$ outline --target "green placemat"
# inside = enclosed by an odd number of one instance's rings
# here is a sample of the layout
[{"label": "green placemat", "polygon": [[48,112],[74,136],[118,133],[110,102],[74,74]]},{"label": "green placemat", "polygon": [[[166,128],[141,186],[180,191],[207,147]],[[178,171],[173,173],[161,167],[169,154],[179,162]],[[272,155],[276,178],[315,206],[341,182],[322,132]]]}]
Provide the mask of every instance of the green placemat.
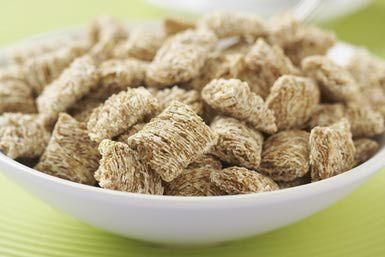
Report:
[{"label": "green placemat", "polygon": [[[380,172],[357,191],[328,209],[302,221],[274,232],[229,244],[201,249],[176,249],[164,248],[124,238],[104,232],[84,224],[53,209],[29,195],[0,175],[0,256],[53,256],[110,256],[222,256],[248,256],[279,257],[302,256],[311,257],[315,256],[336,257],[346,256],[353,257],[385,256],[385,170]],[[33,1],[21,0],[2,0],[0,10],[0,44],[8,44],[24,37],[51,30],[85,23],[97,14],[108,13],[122,18],[143,19],[164,16],[164,12],[148,6],[140,0],[90,1],[76,1],[72,0],[62,1],[37,0]],[[375,2],[360,12],[323,25],[335,30],[341,39],[356,44],[364,45],[385,58],[385,35],[383,27],[385,23],[385,0]]]}]

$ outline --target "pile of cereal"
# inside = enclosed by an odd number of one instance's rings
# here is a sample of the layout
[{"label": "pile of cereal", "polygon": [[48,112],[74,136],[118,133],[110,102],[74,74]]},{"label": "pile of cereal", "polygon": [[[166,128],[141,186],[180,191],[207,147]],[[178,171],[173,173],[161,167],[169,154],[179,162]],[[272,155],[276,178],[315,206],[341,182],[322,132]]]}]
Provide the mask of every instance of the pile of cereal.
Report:
[{"label": "pile of cereal", "polygon": [[147,194],[187,196],[208,196],[240,194],[269,191],[301,185],[338,175],[366,161],[374,155],[380,146],[374,138],[384,132],[385,102],[385,63],[361,48],[344,68],[329,60],[324,54],[336,43],[335,35],[312,26],[302,26],[290,15],[282,15],[265,20],[250,15],[216,12],[196,20],[166,19],[161,28],[150,27],[126,28],[123,23],[110,17],[100,17],[93,21],[82,35],[57,38],[9,51],[7,65],[0,69],[0,150],[5,154],[42,172],[75,182],[115,190]]}]

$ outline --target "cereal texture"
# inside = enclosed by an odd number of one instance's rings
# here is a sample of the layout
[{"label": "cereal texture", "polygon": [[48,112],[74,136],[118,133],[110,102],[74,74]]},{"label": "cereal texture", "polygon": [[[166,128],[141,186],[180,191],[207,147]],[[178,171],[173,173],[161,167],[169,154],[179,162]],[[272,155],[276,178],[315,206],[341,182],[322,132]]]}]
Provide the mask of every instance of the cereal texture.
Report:
[{"label": "cereal texture", "polygon": [[330,60],[323,56],[310,56],[305,58],[302,62],[302,67],[307,76],[311,77],[317,81],[320,87],[322,93],[326,99],[333,101],[341,101],[345,102],[357,100],[359,98],[358,85],[354,79],[348,71],[340,66],[334,63]]},{"label": "cereal texture", "polygon": [[217,137],[196,113],[188,105],[175,101],[160,114],[148,123],[140,131],[129,138],[128,143],[133,149],[139,152],[140,158],[159,174],[165,182],[170,182],[181,174],[188,165],[193,161],[194,157],[199,156],[207,152],[217,141]]},{"label": "cereal texture", "polygon": [[189,29],[194,29],[195,27],[195,21],[186,19],[179,17],[167,17],[169,18],[165,18],[163,22],[164,32],[165,30],[166,35],[173,35],[186,30]]},{"label": "cereal texture", "polygon": [[355,158],[355,163],[354,167],[365,162],[371,158],[378,150],[379,148],[379,144],[374,140],[367,138],[362,138],[354,140],[354,145],[356,149]]},{"label": "cereal texture", "polygon": [[227,163],[252,169],[256,169],[260,166],[262,147],[263,141],[263,137],[261,133],[250,128],[245,124],[233,118],[223,117],[217,117],[209,127],[218,135],[218,142],[211,151],[211,152],[223,161]]},{"label": "cereal texture", "polygon": [[342,173],[352,168],[354,164],[356,151],[352,138],[352,135],[350,131],[350,125],[347,119],[343,119],[339,122],[329,127],[316,127],[311,130],[309,142],[310,146],[310,160],[312,181],[316,181],[328,178]]},{"label": "cereal texture", "polygon": [[267,38],[269,43],[280,46],[280,47],[284,48],[291,45],[296,41],[300,24],[298,20],[290,13],[284,13],[282,14],[276,15],[270,18],[267,23],[269,29]]},{"label": "cereal texture", "polygon": [[75,182],[84,184],[93,185],[95,184],[94,173],[98,167],[99,163],[99,154],[97,150],[97,145],[90,140],[84,123],[77,122],[74,118],[66,114],[62,113],[59,117],[48,145],[35,168],[36,169],[45,173]]},{"label": "cereal texture", "polygon": [[153,194],[162,195],[164,190],[160,176],[143,165],[138,157],[136,152],[134,151],[126,144],[105,139],[99,144],[99,150],[102,157],[98,171],[95,173],[95,177],[101,187],[114,190],[131,192],[145,194]]},{"label": "cereal texture", "polygon": [[88,55],[75,60],[60,76],[60,77],[49,85],[45,87],[43,92],[37,99],[37,107],[39,112],[46,114],[52,117],[56,117],[61,112],[65,111],[89,92],[92,88],[96,86],[99,78],[96,67],[92,59]]},{"label": "cereal texture", "polygon": [[302,177],[294,179],[293,181],[277,181],[278,186],[279,184],[280,189],[284,189],[292,187],[294,187],[306,184],[311,183],[311,180],[310,173],[308,173]]},{"label": "cereal texture", "polygon": [[345,115],[345,111],[344,106],[345,105],[338,103],[334,104],[321,104],[316,107],[312,114],[310,119],[308,123],[310,128],[315,128],[313,127],[319,126],[324,127],[329,126],[337,122],[342,119]]},{"label": "cereal texture", "polygon": [[273,112],[269,110],[261,97],[251,92],[248,84],[237,79],[217,79],[219,80],[214,80],[204,87],[202,91],[202,97],[206,103],[210,105],[214,109],[223,114],[245,121],[257,130],[268,133],[274,133],[277,129]]},{"label": "cereal texture", "polygon": [[296,128],[302,128],[309,119],[319,103],[320,99],[320,93],[318,87],[312,80],[302,77],[290,75],[283,75],[274,84],[269,95],[266,100],[266,104],[270,110],[274,112],[276,123],[278,130],[284,130]]},{"label": "cereal texture", "polygon": [[95,98],[87,96],[85,96],[74,104],[68,111],[69,114],[77,120],[81,122],[87,123],[94,109],[100,106],[103,102],[102,100]]},{"label": "cereal texture", "polygon": [[345,109],[346,116],[350,122],[351,126],[351,130],[354,137],[372,137],[379,134],[383,133],[385,129],[384,122],[384,117],[379,113],[374,111],[368,106],[363,104],[350,102],[352,103],[348,103]]},{"label": "cereal texture", "polygon": [[220,161],[211,155],[205,154],[197,159],[193,162],[188,165],[184,172],[171,182],[167,183],[165,187],[165,194],[168,195],[193,196],[207,196],[222,195],[227,194],[219,189],[210,179],[210,175],[212,171],[216,170],[220,170],[222,167]]},{"label": "cereal texture", "polygon": [[211,181],[222,190],[231,195],[242,194],[246,194],[250,193],[272,191],[279,189],[278,185],[271,179],[254,171],[239,167],[231,167],[225,169],[212,172],[210,176]]},{"label": "cereal texture", "polygon": [[98,86],[93,89],[89,94],[94,98],[105,99],[114,94],[127,89],[127,88],[141,86],[144,82],[145,75],[145,71],[147,67],[147,63],[136,59],[128,58],[130,59],[111,59],[104,62],[99,65],[98,70],[100,76],[100,80]]},{"label": "cereal texture", "polygon": [[250,40],[251,41],[255,40],[258,37],[262,36],[266,34],[266,29],[263,20],[256,16],[237,13],[215,12],[206,15],[201,18],[198,22],[198,26],[208,28],[214,32],[220,38],[234,37],[239,36]]},{"label": "cereal texture", "polygon": [[15,112],[28,113],[32,113],[36,112],[36,108],[32,90],[26,83],[21,80],[11,79],[0,80],[0,114],[6,112]]},{"label": "cereal texture", "polygon": [[127,36],[127,33],[122,23],[114,18],[109,16],[100,16],[95,19],[88,27],[88,35],[90,39],[93,43],[93,45],[88,53],[91,56],[97,61],[100,62],[107,59],[112,57],[114,49],[119,42]]},{"label": "cereal texture", "polygon": [[130,31],[129,36],[127,40],[121,42],[114,50],[114,56],[118,58],[126,58],[130,57],[135,58],[146,61],[152,61],[156,53],[162,45],[165,39],[165,35],[163,31],[159,31],[158,29],[149,29],[137,28]]},{"label": "cereal texture", "polygon": [[141,130],[145,125],[147,123],[138,123],[134,125],[125,132],[117,137],[117,141],[125,143],[127,143],[129,138],[130,137]]},{"label": "cereal texture", "polygon": [[92,140],[99,142],[105,139],[110,139],[123,133],[132,126],[139,122],[141,122],[147,118],[150,118],[156,114],[158,110],[158,101],[151,95],[149,91],[141,87],[133,89],[129,88],[127,91],[123,91],[117,94],[113,95],[104,102],[104,104],[93,110],[88,122],[87,127],[89,131],[89,135]]},{"label": "cereal texture", "polygon": [[209,53],[216,46],[217,40],[216,36],[210,30],[199,29],[201,30],[187,30],[169,38],[158,51],[152,62],[149,66],[146,75],[146,81],[148,86],[156,87],[160,88],[180,83],[186,82],[198,76],[206,60]]},{"label": "cereal texture", "polygon": [[291,130],[289,131],[283,131],[269,137],[265,142],[263,147],[261,164],[258,171],[268,176],[276,181],[292,181],[305,175],[309,170],[309,132],[298,130]]},{"label": "cereal texture", "polygon": [[13,159],[20,158],[35,158],[40,156],[43,152],[50,138],[50,133],[47,124],[46,118],[41,115],[33,114],[11,113],[5,113],[0,116],[0,150],[6,155]]},{"label": "cereal texture", "polygon": [[191,106],[191,107],[197,114],[201,115],[203,112],[203,103],[200,96],[199,92],[195,90],[187,90],[174,86],[175,87],[164,89],[159,91],[155,90],[153,95],[157,98],[158,101],[160,106],[160,110],[163,110],[174,100],[178,101]]}]

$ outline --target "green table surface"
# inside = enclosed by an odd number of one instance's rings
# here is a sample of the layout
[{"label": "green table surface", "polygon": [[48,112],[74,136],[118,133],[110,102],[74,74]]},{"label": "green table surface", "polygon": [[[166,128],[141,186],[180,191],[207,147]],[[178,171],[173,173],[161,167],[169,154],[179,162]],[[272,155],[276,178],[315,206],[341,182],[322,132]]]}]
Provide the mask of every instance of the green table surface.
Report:
[{"label": "green table surface", "polygon": [[[355,192],[329,208],[297,223],[270,233],[235,242],[208,248],[182,249],[165,248],[113,235],[85,224],[55,210],[25,192],[0,174],[0,256],[125,256],[248,256],[291,256],[362,257],[385,256],[385,170],[382,170]],[[108,1],[96,0],[71,0],[61,1],[37,0],[33,1],[21,0],[2,0],[0,8],[0,45],[7,45],[22,38],[60,28],[65,28],[85,23],[98,14],[111,14],[123,19],[147,19],[159,18],[169,14],[165,11],[149,6],[141,0],[112,0]],[[385,0],[378,0],[358,12],[321,25],[336,31],[341,40],[366,46],[378,55],[385,57]]]}]

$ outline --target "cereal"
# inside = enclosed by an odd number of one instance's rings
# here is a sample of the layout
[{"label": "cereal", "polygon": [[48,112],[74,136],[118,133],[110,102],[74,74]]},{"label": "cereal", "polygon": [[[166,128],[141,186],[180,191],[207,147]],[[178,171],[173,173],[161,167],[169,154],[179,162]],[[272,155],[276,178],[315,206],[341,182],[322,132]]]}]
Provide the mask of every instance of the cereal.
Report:
[{"label": "cereal", "polygon": [[276,15],[269,19],[268,22],[269,29],[268,32],[268,41],[272,44],[277,45],[283,48],[287,47],[287,46],[292,44],[296,39],[300,25],[299,21],[292,15],[289,13],[285,13]]},{"label": "cereal", "polygon": [[105,139],[99,144],[99,150],[102,157],[98,171],[95,173],[95,177],[102,188],[123,191],[146,194],[153,194],[162,195],[164,191],[160,177],[154,172],[143,165],[138,157],[136,152],[134,151],[126,144]]},{"label": "cereal", "polygon": [[305,73],[309,76],[313,78],[319,83],[322,94],[328,99],[335,101],[342,101],[344,102],[357,100],[359,96],[358,87],[357,83],[348,71],[334,63],[330,60],[325,57],[321,56],[311,56],[305,58],[302,62],[302,67]]},{"label": "cereal", "polygon": [[68,111],[68,112],[71,116],[77,120],[82,122],[87,123],[91,115],[93,110],[102,104],[102,100],[93,98],[94,97],[85,96],[74,104],[71,107]]},{"label": "cereal", "polygon": [[347,119],[343,119],[339,122],[329,127],[316,127],[311,130],[309,142],[310,148],[310,165],[312,181],[316,181],[328,178],[342,173],[352,168],[354,164],[356,150],[352,139],[352,135],[350,131],[350,125]]},{"label": "cereal", "polygon": [[348,103],[345,109],[346,116],[350,122],[351,126],[351,130],[354,137],[372,137],[379,134],[383,133],[385,129],[384,122],[384,117],[379,113],[372,110],[369,106],[360,103],[356,103],[350,102],[352,103]]},{"label": "cereal", "polygon": [[209,127],[218,135],[218,141],[211,152],[223,161],[227,163],[252,169],[256,169],[260,166],[263,138],[262,134],[250,128],[245,124],[233,118],[221,117],[217,117]]},{"label": "cereal", "polygon": [[99,164],[99,155],[97,149],[97,145],[90,140],[84,123],[77,122],[76,120],[67,114],[61,113],[56,124],[51,138],[48,145],[35,168],[40,171],[51,175],[69,180],[74,182],[91,185],[96,184],[93,175]]},{"label": "cereal", "polygon": [[308,173],[302,177],[294,179],[293,181],[277,181],[278,186],[279,184],[280,189],[284,189],[292,187],[294,187],[306,184],[311,183],[310,173]]},{"label": "cereal", "polygon": [[145,162],[161,176],[164,181],[169,182],[181,174],[188,164],[192,162],[195,156],[199,156],[206,152],[216,143],[217,137],[196,113],[188,105],[174,101],[159,115],[153,119],[147,124],[140,131],[129,138],[128,143],[133,149],[139,152],[141,159]]},{"label": "cereal", "polygon": [[342,104],[337,103],[335,104],[321,104],[316,107],[312,114],[310,119],[308,123],[310,128],[313,128],[317,126],[326,127],[324,126],[329,126],[337,122],[342,119],[345,115],[344,105]]},{"label": "cereal", "polygon": [[123,39],[127,36],[124,26],[117,20],[112,17],[108,16],[102,16],[97,18],[90,24],[88,29],[89,37],[94,44],[90,50],[89,55],[93,57],[100,62],[109,58],[113,55],[113,51],[117,44]]},{"label": "cereal", "polygon": [[265,142],[263,147],[261,164],[257,171],[268,176],[276,181],[292,181],[305,175],[309,170],[309,132],[298,130],[291,130],[289,131],[283,131],[269,137]]},{"label": "cereal", "polygon": [[174,100],[182,102],[182,103],[190,105],[195,112],[200,115],[203,113],[203,104],[201,100],[200,95],[196,90],[185,90],[176,86],[158,91],[154,91],[154,95],[157,99],[159,103],[160,109],[161,110],[163,110]]},{"label": "cereal", "polygon": [[152,61],[157,52],[162,45],[165,39],[165,35],[163,31],[152,29],[153,30],[137,28],[130,31],[129,38],[125,41],[123,41],[115,47],[113,55],[117,58],[126,58],[131,57],[146,61]]},{"label": "cereal", "polygon": [[60,77],[49,85],[45,87],[43,92],[37,99],[37,105],[39,112],[46,114],[52,117],[56,117],[61,112],[65,111],[89,92],[92,88],[96,86],[99,78],[96,67],[92,59],[88,55],[75,60],[60,76]]},{"label": "cereal", "polygon": [[139,131],[144,127],[146,123],[138,123],[132,126],[132,127],[122,134],[118,136],[117,141],[125,143],[127,143],[129,138],[130,137]]},{"label": "cereal", "polygon": [[219,79],[211,81],[202,91],[202,97],[206,103],[207,103],[214,109],[226,115],[245,121],[257,130],[268,133],[274,133],[277,129],[273,112],[267,108],[262,98],[251,92],[248,84],[237,79],[231,79],[227,80],[223,79]]},{"label": "cereal", "polygon": [[36,108],[33,93],[30,87],[21,80],[11,79],[5,79],[4,81],[0,80],[0,113],[11,112],[33,113],[36,112]]},{"label": "cereal", "polygon": [[142,61],[130,58],[132,59],[125,59],[121,60],[117,59],[112,59],[102,62],[98,68],[100,76],[100,81],[97,87],[92,90],[89,94],[94,98],[105,99],[114,94],[127,89],[127,88],[141,86],[144,82],[145,75],[145,71],[147,67],[147,63]]},{"label": "cereal", "polygon": [[217,169],[218,170],[222,168],[222,165],[219,159],[214,156],[210,154],[203,154],[194,160],[189,164],[187,168],[190,169],[201,167],[209,167],[213,169]]},{"label": "cereal", "polygon": [[355,163],[354,167],[365,162],[371,158],[377,151],[379,148],[379,144],[374,140],[367,138],[362,138],[354,140],[354,145],[356,149],[355,158]]},{"label": "cereal", "polygon": [[94,110],[91,115],[87,124],[87,127],[89,131],[89,135],[92,140],[99,142],[105,139],[110,139],[123,133],[132,126],[139,122],[141,122],[147,118],[150,118],[158,112],[158,101],[144,88],[141,87],[133,89],[129,88],[127,91],[123,91],[117,94],[113,95],[104,102],[104,104]]},{"label": "cereal", "polygon": [[13,159],[20,158],[35,158],[40,156],[43,152],[50,138],[50,133],[47,124],[47,119],[41,115],[33,114],[11,113],[5,113],[0,116],[0,150],[6,155]]},{"label": "cereal", "polygon": [[198,21],[198,26],[202,27],[206,27],[215,32],[215,33],[219,38],[234,37],[238,36],[254,41],[258,37],[262,36],[266,34],[266,30],[264,22],[258,17],[253,15],[249,15],[237,13],[215,12],[210,14],[206,15]]},{"label": "cereal", "polygon": [[269,178],[260,174],[255,171],[244,168],[238,167],[232,167],[212,172],[210,176],[211,181],[222,190],[231,195],[241,194],[245,194],[257,192],[264,192],[278,190],[279,188],[275,182]]},{"label": "cereal", "polygon": [[154,59],[147,69],[146,80],[148,86],[160,88],[188,81],[199,75],[202,67],[203,67],[209,53],[216,45],[217,39],[211,31],[202,29],[198,30],[187,30],[172,37],[167,40],[158,51]]},{"label": "cereal", "polygon": [[194,29],[195,27],[195,23],[193,20],[189,20],[178,17],[179,18],[173,17],[168,17],[170,18],[165,18],[163,22],[163,26],[166,34],[169,35],[174,35],[180,32],[184,31],[188,29]]},{"label": "cereal", "polygon": [[266,100],[266,104],[270,110],[274,112],[276,123],[278,130],[284,130],[296,128],[302,128],[309,119],[316,108],[320,100],[320,95],[318,87],[312,80],[302,77],[290,75],[283,75],[275,82],[269,95]]}]

